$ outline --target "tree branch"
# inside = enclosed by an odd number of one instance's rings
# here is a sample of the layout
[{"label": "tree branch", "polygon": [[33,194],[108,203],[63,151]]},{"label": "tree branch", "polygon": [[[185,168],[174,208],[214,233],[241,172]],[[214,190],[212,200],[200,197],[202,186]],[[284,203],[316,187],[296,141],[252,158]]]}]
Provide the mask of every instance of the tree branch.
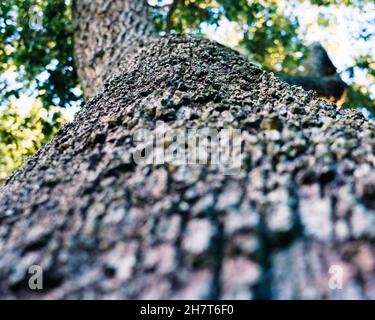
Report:
[{"label": "tree branch", "polygon": [[169,10],[167,14],[166,21],[166,32],[169,34],[172,28],[172,19],[173,15],[175,12],[179,3],[180,3],[180,0],[173,0],[173,1],[169,6]]},{"label": "tree branch", "polygon": [[341,78],[323,46],[319,43],[315,42],[309,48],[309,53],[304,66],[306,71],[304,75],[292,75],[278,74],[282,79],[290,84],[300,86],[307,91],[312,90],[316,92],[321,97],[325,97],[332,101],[336,102],[340,101],[344,94],[345,90],[348,86]]},{"label": "tree branch", "polygon": [[318,78],[310,76],[298,75],[287,75],[279,74],[280,78],[292,85],[300,86],[307,91],[312,90],[316,92],[321,97],[331,98],[331,100],[338,101],[343,95],[347,85],[339,76],[330,76]]}]

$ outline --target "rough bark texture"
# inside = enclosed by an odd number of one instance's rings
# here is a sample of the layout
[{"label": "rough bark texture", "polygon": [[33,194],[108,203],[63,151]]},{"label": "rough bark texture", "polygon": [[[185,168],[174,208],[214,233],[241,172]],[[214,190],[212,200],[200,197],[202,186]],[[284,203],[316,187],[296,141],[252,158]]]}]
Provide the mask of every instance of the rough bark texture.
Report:
[{"label": "rough bark texture", "polygon": [[104,82],[109,76],[113,76],[114,71],[119,67],[119,62],[128,59],[124,56],[131,51],[135,44],[138,46],[146,39],[154,35],[154,26],[147,13],[147,5],[145,0],[94,0],[75,0],[73,3],[73,21],[75,29],[75,57],[78,70],[85,96],[90,97],[94,96],[102,87]]},{"label": "rough bark texture", "polygon": [[[313,94],[291,86],[251,64],[237,53],[215,43],[186,36],[168,36],[145,45],[105,87],[104,91],[91,100],[78,114],[73,122],[65,125],[53,140],[15,172],[0,192],[0,297],[5,298],[250,298],[375,298],[374,266],[375,206],[375,182],[374,169],[375,127],[359,113],[320,100]],[[215,165],[192,166],[169,163],[162,165],[137,165],[131,158],[137,150],[131,137],[137,128],[153,128],[161,122],[169,129],[182,130],[188,127],[238,128],[246,132],[243,144],[243,171],[239,175],[223,176]],[[28,269],[33,263],[44,267],[44,291],[27,290]],[[328,286],[330,265],[340,265],[344,271],[343,290],[330,290]]]}]

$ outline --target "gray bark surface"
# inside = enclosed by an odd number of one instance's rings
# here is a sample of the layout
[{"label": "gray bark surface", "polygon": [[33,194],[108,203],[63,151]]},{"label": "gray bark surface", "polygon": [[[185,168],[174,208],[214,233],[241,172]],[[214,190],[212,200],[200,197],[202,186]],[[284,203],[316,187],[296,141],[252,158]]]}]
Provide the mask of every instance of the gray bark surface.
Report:
[{"label": "gray bark surface", "polygon": [[[263,299],[322,298],[375,298],[374,266],[375,206],[375,175],[374,170],[375,126],[358,112],[344,109],[318,99],[315,94],[287,84],[250,63],[237,53],[210,41],[187,36],[167,36],[143,45],[131,61],[127,62],[93,99],[79,112],[74,121],[63,126],[54,139],[16,171],[0,190],[0,298],[180,298],[184,299],[221,298]],[[138,128],[153,128],[162,123],[169,129],[181,130],[208,126],[217,129],[233,127],[245,131],[243,167],[241,174],[229,176],[221,174],[216,165],[144,165],[134,163],[132,156],[137,150],[131,138]],[[28,290],[28,267],[33,264],[42,265],[44,272],[44,291]],[[329,267],[337,264],[344,269],[343,290],[329,290]]]},{"label": "gray bark surface", "polygon": [[155,35],[154,25],[149,16],[147,10],[147,4],[145,0],[73,0],[73,15],[75,50],[75,59],[84,94],[86,98],[94,96],[102,87],[106,79],[114,75],[114,73],[119,67],[119,63],[128,59],[126,54],[131,54],[133,46],[140,46],[142,42]]}]

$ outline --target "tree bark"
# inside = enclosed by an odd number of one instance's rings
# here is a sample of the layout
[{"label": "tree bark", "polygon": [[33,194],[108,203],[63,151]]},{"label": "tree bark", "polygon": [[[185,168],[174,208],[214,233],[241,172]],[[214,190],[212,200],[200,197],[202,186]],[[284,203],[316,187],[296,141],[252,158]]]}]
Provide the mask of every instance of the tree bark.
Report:
[{"label": "tree bark", "polygon": [[101,89],[103,84],[108,77],[112,76],[118,67],[120,62],[126,60],[126,54],[131,52],[134,47],[140,46],[144,40],[153,36],[155,31],[153,24],[147,12],[147,4],[145,0],[140,0],[136,1],[130,0],[75,0],[73,3],[73,22],[75,29],[74,37],[75,39],[75,58],[85,97],[88,98],[93,96]]},{"label": "tree bark", "polygon": [[[188,36],[171,35],[157,39],[151,39],[117,70],[116,74],[78,114],[73,122],[65,124],[53,140],[15,172],[0,190],[0,298],[107,298],[120,299],[149,298],[216,299],[220,298],[257,299],[349,298],[354,299],[375,298],[374,266],[375,204],[374,164],[375,126],[356,111],[342,109],[333,104],[320,100],[312,93],[293,87],[255,66],[235,52],[213,42]],[[143,128],[153,130],[161,124],[169,131],[209,127],[218,129],[235,128],[243,132],[242,155],[243,170],[237,175],[223,175],[215,164],[193,165],[174,163],[154,164],[136,163],[133,156],[142,148],[134,140],[134,133]],[[43,267],[44,290],[32,291],[28,286],[30,264]],[[342,290],[330,290],[331,271],[338,266],[343,273]]]}]

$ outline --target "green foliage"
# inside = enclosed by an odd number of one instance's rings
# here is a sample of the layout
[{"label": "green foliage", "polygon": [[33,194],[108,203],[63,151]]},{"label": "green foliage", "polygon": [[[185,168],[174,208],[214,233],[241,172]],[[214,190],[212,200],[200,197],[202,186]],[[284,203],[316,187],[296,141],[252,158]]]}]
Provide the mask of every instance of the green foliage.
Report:
[{"label": "green foliage", "polygon": [[359,108],[366,109],[370,110],[372,116],[374,117],[375,109],[374,102],[371,96],[370,88],[375,89],[375,62],[374,57],[368,56],[360,56],[356,59],[354,64],[345,70],[348,75],[350,80],[353,81],[355,76],[356,72],[365,72],[370,86],[361,85],[356,83],[352,83],[347,92],[346,101],[344,105],[351,108]]},{"label": "green foliage", "polygon": [[361,6],[372,1],[373,0],[311,0],[311,3],[315,5],[322,6],[338,5],[342,5],[351,6],[349,5]]},{"label": "green foliage", "polygon": [[44,107],[48,109],[52,106],[59,106],[64,107],[69,106],[73,103],[79,103],[83,101],[81,95],[75,93],[78,85],[78,79],[73,60],[73,30],[71,18],[69,1],[61,0],[2,0],[0,7],[0,74],[15,67],[21,85],[16,88],[10,88],[5,78],[0,85],[3,89],[0,95],[0,100],[5,101],[12,97],[16,98],[32,89],[43,103]]},{"label": "green foliage", "polygon": [[[347,89],[346,96],[346,101],[343,105],[349,108],[355,108],[368,109],[368,106],[373,106],[373,101],[370,96],[368,89],[364,86],[353,84]],[[374,113],[370,113],[371,117],[374,118]]]},{"label": "green foliage", "polygon": [[[12,85],[6,77],[0,77],[0,106],[7,106],[5,110],[0,112],[0,183],[14,169],[21,165],[27,156],[31,155],[43,144],[49,141],[62,123],[60,108],[83,103],[83,99],[77,88],[79,84],[73,58],[73,31],[69,1],[61,0],[3,0],[0,5],[0,76],[11,70],[17,74],[17,83]],[[36,98],[36,105],[24,117],[21,110],[10,104],[11,99],[26,95],[33,94]]]},{"label": "green foliage", "polygon": [[20,109],[11,104],[0,114],[0,183],[16,168],[20,166],[28,156],[33,155],[41,145],[49,141],[63,122],[64,121],[58,108],[54,108],[53,111],[48,112],[43,108],[42,104],[37,102],[29,111],[23,114]]}]

